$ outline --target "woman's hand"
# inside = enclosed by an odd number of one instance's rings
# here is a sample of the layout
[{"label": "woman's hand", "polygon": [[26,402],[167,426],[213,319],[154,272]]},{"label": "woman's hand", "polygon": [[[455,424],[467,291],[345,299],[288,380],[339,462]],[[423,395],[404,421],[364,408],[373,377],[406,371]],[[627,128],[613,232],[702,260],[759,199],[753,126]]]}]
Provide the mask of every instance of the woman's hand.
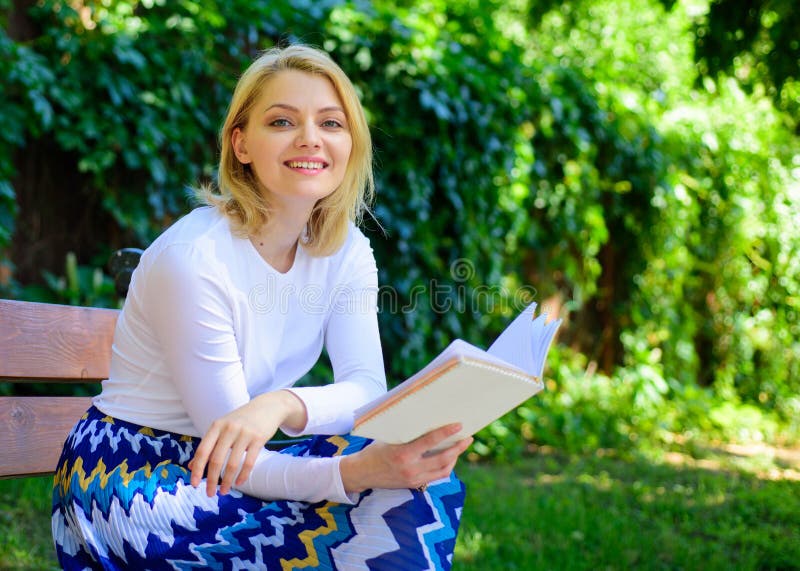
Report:
[{"label": "woman's hand", "polygon": [[286,425],[299,431],[305,427],[307,420],[305,406],[299,398],[289,391],[281,390],[260,395],[233,411],[215,420],[208,429],[188,466],[191,470],[191,484],[196,487],[200,484],[204,472],[207,468],[206,492],[209,497],[214,496],[219,482],[221,495],[228,493],[234,483],[240,485],[245,482],[253,467],[260,451],[268,440],[274,436],[280,426]]},{"label": "woman's hand", "polygon": [[452,424],[431,431],[411,442],[399,445],[393,445],[374,442],[359,452],[342,458],[340,468],[343,483],[346,493],[358,493],[371,488],[417,488],[435,480],[447,477],[453,469],[460,454],[464,452],[474,440],[470,437],[460,440],[447,449],[433,453],[427,453],[447,438],[457,433],[462,428],[457,424]]}]

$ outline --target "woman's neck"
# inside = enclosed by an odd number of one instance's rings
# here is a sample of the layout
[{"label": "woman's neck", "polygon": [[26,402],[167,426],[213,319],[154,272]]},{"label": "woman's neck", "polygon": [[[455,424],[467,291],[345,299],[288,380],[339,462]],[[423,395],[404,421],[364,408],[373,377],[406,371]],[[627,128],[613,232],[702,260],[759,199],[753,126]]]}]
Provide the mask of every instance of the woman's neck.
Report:
[{"label": "woman's neck", "polygon": [[286,273],[293,265],[299,241],[305,230],[307,218],[299,218],[292,220],[280,215],[273,215],[268,222],[261,227],[256,233],[250,235],[249,239],[263,259],[279,272]]}]

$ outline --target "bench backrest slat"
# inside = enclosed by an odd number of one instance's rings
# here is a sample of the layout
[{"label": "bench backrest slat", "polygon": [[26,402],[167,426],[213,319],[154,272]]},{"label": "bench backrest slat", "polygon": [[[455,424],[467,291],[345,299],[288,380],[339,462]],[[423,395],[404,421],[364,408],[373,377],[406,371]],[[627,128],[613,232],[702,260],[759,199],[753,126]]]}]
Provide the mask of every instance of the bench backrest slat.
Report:
[{"label": "bench backrest slat", "polygon": [[90,405],[91,397],[38,397],[0,397],[0,431],[2,435],[3,449],[0,455],[0,478],[15,477],[53,473],[60,455],[64,440],[72,427]]},{"label": "bench backrest slat", "polygon": [[0,300],[0,379],[77,381],[82,382],[101,380],[108,377],[113,336],[118,310],[5,300]]}]

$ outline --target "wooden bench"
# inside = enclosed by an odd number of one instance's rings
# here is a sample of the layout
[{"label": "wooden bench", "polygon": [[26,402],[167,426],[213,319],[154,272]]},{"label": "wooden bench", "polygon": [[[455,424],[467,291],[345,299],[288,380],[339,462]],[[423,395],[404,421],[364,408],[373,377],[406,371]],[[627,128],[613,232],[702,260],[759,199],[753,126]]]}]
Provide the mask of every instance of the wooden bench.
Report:
[{"label": "wooden bench", "polygon": [[[0,381],[16,383],[44,382],[49,383],[76,383],[99,382],[108,377],[112,340],[119,310],[4,300],[0,300]],[[53,473],[68,432],[90,404],[91,397],[55,396],[0,396],[0,438],[3,448],[0,458],[0,478],[15,477]]]}]

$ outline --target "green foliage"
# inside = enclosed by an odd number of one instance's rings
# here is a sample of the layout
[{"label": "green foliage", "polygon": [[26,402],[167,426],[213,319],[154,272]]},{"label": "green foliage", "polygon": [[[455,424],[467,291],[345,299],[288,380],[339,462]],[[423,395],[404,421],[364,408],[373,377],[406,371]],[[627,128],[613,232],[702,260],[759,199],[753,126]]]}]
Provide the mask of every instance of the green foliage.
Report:
[{"label": "green foliage", "polygon": [[712,390],[665,377],[659,349],[650,348],[645,341],[636,342],[633,334],[626,334],[626,344],[637,344],[631,351],[642,352],[632,364],[617,371],[614,377],[588,372],[585,356],[563,349],[552,352],[551,367],[552,379],[548,382],[546,390],[497,422],[512,436],[501,443],[491,440],[498,428],[481,433],[481,441],[489,444],[488,448],[474,447],[479,456],[515,456],[514,451],[524,450],[532,443],[550,445],[569,452],[588,453],[596,449],[647,450],[670,447],[676,442],[702,443],[716,440],[740,442],[779,442],[797,438],[797,425],[792,426],[780,421],[780,415],[764,407],[743,403],[735,395],[723,401]]},{"label": "green foliage", "polygon": [[96,267],[78,264],[76,255],[72,251],[66,256],[64,275],[59,276],[47,271],[43,272],[44,284],[34,284],[24,287],[20,295],[28,300],[40,302],[99,307],[117,307],[119,303],[113,279],[102,271],[100,267]]},{"label": "green foliage", "polygon": [[[788,418],[798,413],[790,394],[798,391],[798,322],[796,293],[800,277],[797,261],[798,243],[792,221],[800,215],[797,172],[792,173],[796,141],[781,128],[780,118],[763,99],[750,100],[730,81],[717,86],[718,94],[700,108],[692,103],[669,112],[671,143],[687,151],[677,155],[673,166],[677,203],[689,216],[680,231],[691,238],[683,242],[681,255],[694,270],[679,277],[685,296],[696,301],[676,307],[685,321],[695,320],[699,327],[694,339],[699,352],[707,351],[704,361],[713,365],[699,375],[720,389],[781,410]],[[738,117],[729,113],[732,106],[740,111]],[[703,322],[694,316],[709,315]]]},{"label": "green foliage", "polygon": [[[43,0],[28,15],[42,35],[17,43],[0,31],[0,111],[5,127],[0,133],[0,252],[7,248],[18,214],[13,157],[28,145],[46,141],[73,164],[98,194],[102,212],[141,247],[189,208],[186,187],[214,177],[217,132],[236,76],[259,49],[297,39],[325,47],[356,82],[373,128],[379,189],[374,221],[367,224],[388,296],[381,297],[381,325],[390,383],[405,379],[456,336],[485,347],[527,300],[558,302],[568,322],[549,368],[548,391],[481,433],[476,454],[516,457],[532,442],[545,442],[576,450],[669,442],[676,432],[739,437],[761,423],[759,439],[779,438],[777,425],[800,417],[800,229],[800,145],[794,131],[798,83],[767,56],[752,75],[742,75],[748,64],[729,57],[782,41],[796,16],[779,1],[761,2],[757,40],[739,45],[736,25],[719,24],[719,2],[634,0],[623,9],[613,0],[537,1],[237,1],[227,2],[146,0],[75,4]],[[65,302],[111,304],[107,280],[90,263],[74,261],[62,279],[49,274],[42,285],[21,284],[18,295]],[[697,30],[729,43],[703,45],[720,65],[698,69],[693,58]],[[0,257],[0,287],[12,292],[5,277],[14,267]],[[765,73],[783,73],[779,91],[770,91]],[[86,247],[96,259],[105,245]],[[324,379],[330,372],[318,367],[313,374]]]},{"label": "green foliage", "polygon": [[[631,184],[621,186],[612,169],[597,168],[596,185],[580,185],[581,198],[600,206],[603,223],[611,239],[597,261],[603,265],[597,301],[613,307],[614,322],[622,328],[620,340],[625,356],[614,381],[642,385],[653,395],[662,394],[680,409],[687,392],[678,390],[697,382],[714,386],[715,394],[735,404],[739,398],[791,420],[797,415],[798,320],[794,292],[800,277],[796,270],[798,236],[794,220],[798,220],[798,143],[784,117],[764,96],[745,94],[732,79],[706,84],[709,95],[690,89],[697,74],[691,60],[691,20],[680,3],[669,14],[656,4],[640,2],[636,10],[621,12],[616,3],[596,1],[562,5],[544,16],[537,41],[543,54],[557,52],[564,67],[580,70],[593,87],[593,99],[601,110],[593,128],[603,127],[603,119],[612,116],[617,127],[588,138],[584,148],[601,150],[611,140],[611,165],[622,164],[620,171]],[[621,197],[586,194],[597,188],[630,188]],[[550,257],[548,267],[567,268],[559,258]],[[578,161],[584,173],[590,161],[583,158]],[[564,146],[560,156],[571,157],[569,146]],[[697,416],[694,426],[709,429]],[[649,432],[639,423],[636,433]],[[551,215],[542,224],[553,224]]]},{"label": "green foliage", "polygon": [[768,93],[779,107],[785,110],[792,118],[797,133],[800,128],[800,103],[796,96],[800,87],[800,43],[797,38],[800,27],[800,15],[794,0],[751,0],[744,4],[736,0],[711,0],[707,13],[696,21],[695,52],[701,73],[705,76],[713,78],[726,75],[734,75],[749,89]]}]

